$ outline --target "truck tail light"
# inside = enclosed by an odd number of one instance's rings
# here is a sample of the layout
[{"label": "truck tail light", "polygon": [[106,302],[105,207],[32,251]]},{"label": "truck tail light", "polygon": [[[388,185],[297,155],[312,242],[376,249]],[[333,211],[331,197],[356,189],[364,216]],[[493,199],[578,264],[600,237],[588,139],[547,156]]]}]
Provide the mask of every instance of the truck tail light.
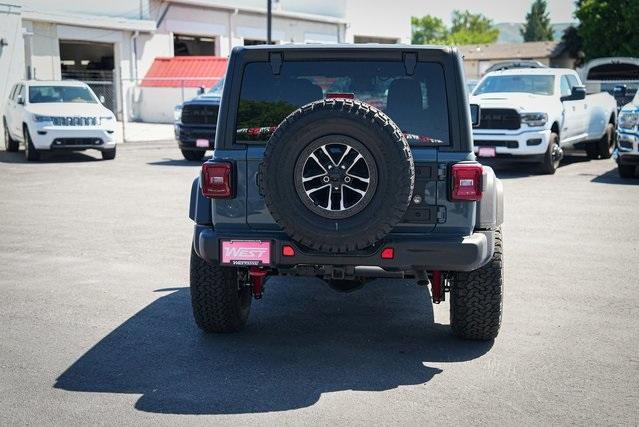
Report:
[{"label": "truck tail light", "polygon": [[207,162],[202,165],[201,178],[201,187],[203,196],[209,198],[231,198],[233,194],[232,178],[233,166],[230,162],[214,162]]},{"label": "truck tail light", "polygon": [[482,194],[482,178],[483,170],[481,164],[454,164],[451,169],[452,182],[451,200],[476,201],[481,200]]}]

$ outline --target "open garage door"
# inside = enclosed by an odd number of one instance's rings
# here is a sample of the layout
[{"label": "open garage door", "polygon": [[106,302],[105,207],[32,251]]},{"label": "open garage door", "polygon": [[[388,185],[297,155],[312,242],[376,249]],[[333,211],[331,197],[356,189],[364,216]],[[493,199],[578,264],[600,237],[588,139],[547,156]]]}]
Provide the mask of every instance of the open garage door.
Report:
[{"label": "open garage door", "polygon": [[103,43],[80,41],[60,40],[61,79],[72,79],[81,81],[89,85],[98,97],[104,97],[104,105],[113,112],[117,112],[116,87],[114,80],[114,45],[110,43]]}]

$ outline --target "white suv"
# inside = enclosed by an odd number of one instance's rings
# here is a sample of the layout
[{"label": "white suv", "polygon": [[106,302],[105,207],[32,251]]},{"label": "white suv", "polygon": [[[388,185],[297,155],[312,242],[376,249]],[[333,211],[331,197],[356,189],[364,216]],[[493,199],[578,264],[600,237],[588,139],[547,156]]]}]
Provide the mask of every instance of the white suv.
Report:
[{"label": "white suv", "polygon": [[114,114],[101,103],[89,86],[79,81],[24,81],[17,84],[12,88],[6,107],[3,120],[5,146],[7,151],[18,151],[20,143],[24,144],[26,158],[30,161],[39,160],[41,151],[56,150],[77,150],[95,149],[101,151],[103,160],[114,159],[116,154],[115,128],[116,122]]}]

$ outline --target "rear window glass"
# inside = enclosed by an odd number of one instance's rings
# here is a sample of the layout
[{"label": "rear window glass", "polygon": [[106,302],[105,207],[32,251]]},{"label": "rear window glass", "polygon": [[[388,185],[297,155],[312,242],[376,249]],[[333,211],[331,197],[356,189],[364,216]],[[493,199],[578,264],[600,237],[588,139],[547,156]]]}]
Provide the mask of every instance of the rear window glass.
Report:
[{"label": "rear window glass", "polygon": [[412,144],[445,145],[449,144],[449,132],[448,113],[443,69],[440,64],[417,62],[413,75],[407,76],[403,62],[355,61],[295,61],[282,64],[280,75],[274,75],[269,63],[263,62],[250,63],[245,66],[236,123],[236,143],[266,142],[280,122],[288,115],[301,106],[334,94],[352,94],[354,98],[370,104],[380,109],[390,116],[406,135]]}]

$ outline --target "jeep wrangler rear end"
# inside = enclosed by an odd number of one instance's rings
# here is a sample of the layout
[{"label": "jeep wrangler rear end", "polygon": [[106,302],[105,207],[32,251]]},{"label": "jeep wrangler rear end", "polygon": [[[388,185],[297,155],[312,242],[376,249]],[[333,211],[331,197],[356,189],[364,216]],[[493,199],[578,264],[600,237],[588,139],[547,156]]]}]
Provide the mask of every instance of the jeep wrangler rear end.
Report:
[{"label": "jeep wrangler rear end", "polygon": [[261,298],[266,279],[281,275],[320,277],[337,290],[351,290],[374,278],[409,278],[421,285],[431,284],[432,302],[439,303],[450,290],[451,327],[456,335],[470,339],[492,339],[497,335],[501,320],[503,277],[501,225],[503,218],[502,186],[491,169],[474,161],[470,114],[460,58],[454,49],[411,46],[292,46],[236,48],[231,54],[220,108],[213,158],[203,165],[201,175],[192,185],[190,216],[195,223],[190,282],[194,317],[199,327],[208,332],[230,332],[240,330],[247,321],[252,298]]}]

